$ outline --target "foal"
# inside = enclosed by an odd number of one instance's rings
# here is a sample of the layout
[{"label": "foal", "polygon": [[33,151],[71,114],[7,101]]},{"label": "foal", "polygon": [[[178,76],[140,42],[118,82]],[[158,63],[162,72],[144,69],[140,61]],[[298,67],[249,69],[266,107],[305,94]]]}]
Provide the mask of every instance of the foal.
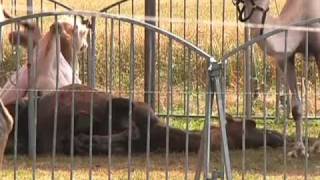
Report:
[{"label": "foal", "polygon": [[[71,65],[73,64],[72,59],[77,59],[72,57],[73,54],[77,54],[81,51],[87,48],[86,35],[87,37],[88,28],[79,21],[76,21],[76,27],[69,21],[65,20],[58,23],[56,28],[56,24],[51,25],[49,32],[42,36],[41,33],[37,33],[33,32],[34,35],[33,40],[35,44],[33,51],[34,56],[32,60],[36,67],[35,88],[43,93],[46,91],[54,90],[56,86],[56,80],[57,66],[56,62],[57,58],[56,53],[57,49],[56,32],[58,29],[60,43],[61,49],[59,53],[59,75],[58,88],[72,83],[73,71]],[[28,68],[26,64],[18,70],[18,72],[11,76],[9,81],[4,86],[0,93],[0,97],[6,105],[13,102],[17,99],[17,93],[13,90],[18,89],[18,98],[24,97],[26,95],[26,91],[28,87]],[[20,33],[14,32],[9,35],[10,42],[16,45],[19,35],[21,44],[25,47],[27,46],[28,35],[25,31]],[[76,75],[74,81],[76,83],[82,83]],[[17,82],[16,79],[16,74],[18,74]],[[35,31],[38,28],[34,28]]]}]

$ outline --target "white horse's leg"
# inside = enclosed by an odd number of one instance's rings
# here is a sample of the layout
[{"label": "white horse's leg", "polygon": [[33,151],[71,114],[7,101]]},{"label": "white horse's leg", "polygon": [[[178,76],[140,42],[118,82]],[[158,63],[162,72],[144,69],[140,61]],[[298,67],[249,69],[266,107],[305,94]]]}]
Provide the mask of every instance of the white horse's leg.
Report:
[{"label": "white horse's leg", "polygon": [[302,128],[303,123],[302,118],[302,109],[300,97],[299,98],[298,92],[295,68],[294,61],[294,56],[292,56],[288,59],[287,68],[287,74],[286,76],[288,85],[292,94],[292,114],[295,121],[296,127],[296,141],[293,150],[288,152],[288,156],[294,157],[303,156],[307,155],[303,141],[302,132]]},{"label": "white horse's leg", "polygon": [[12,129],[13,125],[13,119],[12,117],[6,108],[1,100],[0,101],[0,170],[1,168],[1,167],[3,159],[5,148],[7,143],[8,137]]},{"label": "white horse's leg", "polygon": [[317,140],[310,148],[310,152],[313,153],[320,153],[320,140]]},{"label": "white horse's leg", "polygon": [[16,73],[13,74],[2,88],[0,91],[0,98],[5,105],[12,103],[14,103],[17,98],[17,91],[15,90],[18,90],[18,98],[22,98],[26,93],[26,91],[28,87],[28,73],[27,66],[25,65],[18,70],[18,82],[16,78]]}]

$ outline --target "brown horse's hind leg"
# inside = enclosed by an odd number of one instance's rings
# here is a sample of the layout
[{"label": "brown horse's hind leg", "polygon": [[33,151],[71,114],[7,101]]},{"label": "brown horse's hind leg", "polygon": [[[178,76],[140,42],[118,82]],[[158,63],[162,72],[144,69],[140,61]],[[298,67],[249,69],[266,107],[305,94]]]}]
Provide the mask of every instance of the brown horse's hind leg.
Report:
[{"label": "brown horse's hind leg", "polygon": [[[105,153],[108,151],[109,147],[109,136],[107,135],[93,135],[92,138],[92,150],[93,152],[98,154]],[[111,136],[112,144],[112,148],[114,152],[124,152],[126,148],[123,143],[125,143],[128,139],[129,134],[128,130],[126,130],[119,133],[113,134]],[[86,134],[80,134],[76,136],[75,137],[75,151],[79,154],[83,154],[88,153],[90,140],[90,136]],[[135,140],[141,137],[138,129],[136,128],[132,128],[133,132],[132,133],[132,140]]]}]

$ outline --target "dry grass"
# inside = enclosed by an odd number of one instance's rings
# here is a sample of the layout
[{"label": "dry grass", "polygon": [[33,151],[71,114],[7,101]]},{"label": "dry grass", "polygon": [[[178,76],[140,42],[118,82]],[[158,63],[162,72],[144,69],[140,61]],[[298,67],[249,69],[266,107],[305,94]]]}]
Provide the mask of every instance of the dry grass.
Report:
[{"label": "dry grass", "polygon": [[[264,162],[263,158],[264,156],[262,148],[261,150],[246,150],[246,170],[245,179],[262,179],[263,177]],[[277,149],[268,149],[267,150],[267,174],[268,179],[279,179],[283,177],[284,166],[283,163],[283,151],[281,148]],[[170,179],[183,179],[185,176],[185,153],[170,153],[169,168],[168,167]],[[165,168],[166,170],[165,154],[155,153],[151,153],[150,158],[150,179],[165,179]],[[128,167],[127,155],[113,155],[111,169],[113,179],[127,179]],[[98,156],[93,157],[92,172],[93,179],[106,179],[108,176],[108,161],[107,156]],[[133,155],[131,168],[132,170],[131,175],[132,179],[146,179],[146,158],[145,154],[139,154],[137,155]],[[294,159],[287,159],[287,171],[288,179],[304,179],[304,158]],[[36,172],[36,179],[51,179],[51,159],[48,157],[37,157]],[[70,175],[70,158],[65,156],[58,156],[55,167],[55,175],[56,179],[67,179]],[[89,179],[89,158],[85,157],[76,157],[74,162],[75,166],[74,175],[76,179]],[[18,164],[17,179],[32,179],[32,161],[24,156],[19,156],[17,163]],[[308,170],[308,179],[320,179],[320,156],[314,155],[309,159]],[[241,179],[242,161],[242,151],[232,151],[231,155],[234,179]],[[3,179],[13,179],[13,156],[7,156],[4,169],[0,173],[0,177]],[[197,158],[197,154],[189,154],[189,166],[188,179],[192,179]],[[211,154],[213,158],[212,170],[220,167],[220,155],[218,151]]]}]

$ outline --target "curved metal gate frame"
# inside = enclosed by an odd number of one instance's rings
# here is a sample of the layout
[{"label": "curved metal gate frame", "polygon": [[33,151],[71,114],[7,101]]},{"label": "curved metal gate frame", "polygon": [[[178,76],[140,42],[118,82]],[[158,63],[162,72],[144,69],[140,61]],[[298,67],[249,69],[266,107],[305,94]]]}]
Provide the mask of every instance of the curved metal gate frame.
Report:
[{"label": "curved metal gate frame", "polygon": [[[210,121],[212,113],[213,99],[216,95],[216,105],[218,109],[223,143],[223,153],[225,174],[227,179],[231,179],[232,177],[226,132],[225,126],[226,124],[223,99],[223,90],[221,84],[221,72],[222,64],[217,62],[215,58],[205,52],[189,42],[169,32],[147,23],[141,22],[130,18],[100,13],[81,12],[75,11],[71,11],[67,12],[49,12],[29,15],[27,16],[11,19],[0,23],[0,27],[13,23],[16,23],[23,20],[32,19],[36,19],[44,17],[55,17],[56,22],[58,17],[63,15],[78,16],[87,16],[94,20],[98,18],[103,18],[107,21],[119,21],[130,24],[131,28],[131,37],[133,37],[132,42],[134,43],[134,27],[136,26],[145,28],[168,38],[170,45],[173,42],[183,45],[189,53],[193,51],[200,60],[200,57],[206,61],[208,65],[208,75],[209,79],[207,87],[205,113],[205,126],[203,130],[203,139],[202,137],[203,149],[199,152],[200,160],[199,165],[204,164],[204,178],[210,178],[210,136]],[[34,131],[32,144],[33,172],[33,176],[35,179],[36,164],[36,146],[35,142],[36,136],[36,131]],[[30,111],[33,118],[31,118],[33,122],[31,128],[35,130],[37,108],[32,105]],[[96,52],[94,44],[93,46],[93,50],[89,55],[94,64],[96,60]],[[73,154],[71,151],[71,178],[73,178]],[[53,154],[53,158],[52,177],[54,177],[54,161],[55,154]],[[31,61],[31,72],[35,71],[34,65]],[[31,100],[36,98],[34,93],[30,93]],[[110,51],[110,57],[105,57],[108,58],[113,59],[112,51]],[[33,92],[38,91],[35,89],[29,89],[28,92]],[[134,54],[134,44],[131,45],[131,50]],[[131,54],[130,59],[134,61],[135,56]],[[96,23],[92,23],[93,29],[96,29]],[[14,156],[15,163],[17,157],[16,150]],[[29,50],[29,57],[33,57]],[[31,83],[35,76],[31,76]],[[73,139],[74,134],[72,134],[70,139]],[[95,33],[93,33],[93,39],[95,39]],[[57,117],[57,111],[55,111],[55,117]],[[172,59],[169,54],[168,60]],[[16,58],[17,62],[19,62],[19,57]],[[113,39],[109,42],[113,44]],[[132,102],[132,98],[130,94],[130,99]],[[90,154],[90,158],[92,159],[92,154]],[[201,169],[198,169],[198,175]],[[58,89],[56,89],[56,93],[58,93]],[[15,137],[15,139],[15,145],[17,142]],[[58,48],[56,54],[59,51]],[[16,127],[14,131],[17,131]],[[16,163],[15,165],[15,171],[16,169]],[[95,73],[94,71],[90,73]],[[96,41],[91,42],[95,43]]]}]

